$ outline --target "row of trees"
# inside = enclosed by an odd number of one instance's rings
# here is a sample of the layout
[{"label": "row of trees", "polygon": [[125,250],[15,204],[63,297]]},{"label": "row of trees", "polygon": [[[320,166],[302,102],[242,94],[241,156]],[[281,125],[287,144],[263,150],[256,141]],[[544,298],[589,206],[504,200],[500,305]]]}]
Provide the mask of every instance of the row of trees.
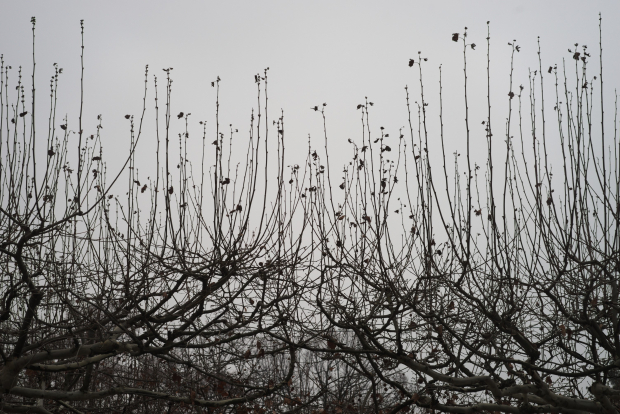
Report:
[{"label": "row of trees", "polygon": [[[146,74],[142,115],[128,116],[132,147],[118,176],[109,174],[101,147],[102,117],[89,135],[80,113],[74,125],[55,115],[59,70],[51,77],[49,127],[44,139],[36,128],[35,86],[28,97],[20,72],[15,95],[9,92],[9,68],[2,62],[0,116],[0,408],[3,412],[74,413],[218,412],[391,413],[414,411],[464,413],[617,413],[620,395],[620,338],[618,284],[620,273],[620,148],[617,134],[605,135],[602,70],[593,77],[587,71],[591,57],[584,46],[560,66],[533,70],[527,87],[513,85],[511,68],[506,122],[497,127],[491,116],[490,86],[485,127],[487,152],[481,165],[476,157],[482,144],[470,132],[467,72],[468,41],[466,33],[451,37],[461,44],[464,62],[465,150],[451,161],[443,131],[443,89],[439,84],[439,135],[427,131],[438,119],[429,113],[423,87],[424,59],[410,60],[421,81],[414,103],[407,89],[408,128],[395,137],[370,127],[371,101],[359,105],[363,133],[359,142],[351,141],[351,158],[342,171],[330,165],[327,127],[324,148],[309,147],[306,161],[288,166],[284,119],[268,120],[266,108],[267,71],[255,77],[261,104],[253,113],[244,154],[232,147],[234,131],[224,133],[218,122],[214,139],[203,123],[202,154],[198,161],[188,156],[189,114],[172,112],[170,69],[162,82]],[[136,166],[146,107],[154,99],[158,129],[151,173],[146,181]],[[543,79],[555,85],[553,113],[546,111]],[[185,130],[175,135],[169,123],[175,117],[185,120]],[[561,154],[554,171],[549,154]],[[556,121],[553,131],[545,125],[545,117]],[[570,82],[566,73],[574,63],[575,74]],[[441,142],[441,151],[433,152],[431,142]],[[325,108],[315,107],[325,123]],[[127,197],[113,196],[121,187]]]}]

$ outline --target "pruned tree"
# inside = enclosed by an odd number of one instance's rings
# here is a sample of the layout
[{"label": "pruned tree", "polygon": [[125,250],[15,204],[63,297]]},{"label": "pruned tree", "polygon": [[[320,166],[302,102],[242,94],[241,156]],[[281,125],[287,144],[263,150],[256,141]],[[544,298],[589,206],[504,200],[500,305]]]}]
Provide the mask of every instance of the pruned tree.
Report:
[{"label": "pruned tree", "polygon": [[[106,154],[102,149],[102,116],[91,126],[81,115],[58,121],[56,117],[57,88],[62,69],[57,67],[50,84],[49,129],[45,138],[38,129],[34,83],[28,98],[20,69],[15,96],[8,91],[10,67],[2,63],[1,75],[0,158],[0,357],[1,412],[88,412],[92,413],[149,412],[193,412],[197,409],[220,412],[230,406],[263,409],[268,398],[284,398],[296,367],[296,348],[272,335],[287,337],[286,321],[305,283],[301,278],[306,248],[298,243],[303,234],[303,216],[293,232],[292,214],[301,199],[284,190],[283,118],[277,120],[277,137],[269,139],[264,111],[259,107],[250,127],[246,159],[235,165],[235,154],[231,154],[234,130],[226,140],[217,121],[214,144],[203,121],[202,158],[194,161],[188,155],[190,113],[173,115],[171,103],[171,69],[165,69],[164,93],[146,69],[143,107],[140,116],[125,115],[130,137],[130,152],[121,171],[113,177],[106,168]],[[146,105],[155,102],[157,148],[148,178],[139,175],[137,161]],[[266,92],[267,72],[256,78],[258,90]],[[213,84],[219,94],[220,79]],[[267,182],[267,174],[278,179]]]},{"label": "pruned tree", "polygon": [[[317,303],[316,323],[306,325],[308,332],[325,339],[320,346],[306,345],[310,349],[339,357],[367,377],[373,389],[370,404],[354,412],[403,412],[419,410],[460,413],[486,412],[527,413],[565,412],[618,413],[617,371],[620,360],[619,290],[620,270],[620,141],[604,114],[602,57],[595,59],[585,46],[571,48],[569,57],[558,66],[543,67],[539,48],[539,67],[529,72],[529,86],[513,84],[513,60],[520,47],[511,42],[512,57],[507,89],[508,113],[500,126],[491,114],[491,84],[488,70],[487,116],[481,125],[470,117],[471,92],[468,88],[467,60],[474,48],[465,34],[454,33],[451,39],[461,44],[463,51],[465,123],[462,133],[463,151],[457,149],[451,164],[444,124],[443,101],[446,93],[439,82],[438,113],[430,113],[423,76],[426,60],[421,56],[409,62],[419,76],[419,94],[412,112],[409,89],[407,101],[410,129],[390,138],[387,130],[370,128],[371,102],[360,103],[363,131],[361,144],[350,141],[354,152],[340,180],[326,162],[326,173],[317,175],[312,229],[319,243],[312,263],[323,282],[313,298]],[[591,61],[600,60],[601,71],[594,76],[588,70]],[[554,104],[549,105],[549,87],[554,88]],[[490,61],[490,35],[487,51],[487,66]],[[438,134],[428,132],[433,122]],[[485,144],[474,136],[486,136]]]}]

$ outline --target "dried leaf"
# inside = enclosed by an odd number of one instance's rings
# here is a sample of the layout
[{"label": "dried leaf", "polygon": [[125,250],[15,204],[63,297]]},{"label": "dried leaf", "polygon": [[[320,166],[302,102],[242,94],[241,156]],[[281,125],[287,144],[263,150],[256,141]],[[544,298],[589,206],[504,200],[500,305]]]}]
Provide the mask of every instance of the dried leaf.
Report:
[{"label": "dried leaf", "polygon": [[565,325],[562,324],[559,326],[562,336],[565,337],[567,332],[566,329]]}]

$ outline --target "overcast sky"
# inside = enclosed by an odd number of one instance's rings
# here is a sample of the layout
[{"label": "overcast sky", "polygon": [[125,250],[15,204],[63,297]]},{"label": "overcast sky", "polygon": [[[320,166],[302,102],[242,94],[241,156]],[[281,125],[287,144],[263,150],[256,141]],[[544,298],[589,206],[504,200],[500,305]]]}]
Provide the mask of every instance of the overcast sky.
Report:
[{"label": "overcast sky", "polygon": [[[381,125],[394,135],[407,121],[404,86],[409,84],[414,95],[420,90],[416,72],[406,64],[420,52],[429,59],[424,66],[426,95],[436,112],[438,66],[442,64],[449,139],[458,144],[462,137],[462,45],[450,41],[451,35],[468,27],[469,41],[479,46],[468,54],[473,101],[486,93],[486,22],[490,20],[492,81],[495,117],[503,123],[507,98],[510,48],[507,43],[515,39],[522,48],[516,59],[515,84],[527,84],[528,69],[537,70],[537,35],[541,40],[543,68],[571,59],[568,49],[575,43],[586,44],[593,53],[591,75],[598,69],[598,13],[603,12],[603,34],[607,97],[610,105],[620,78],[616,75],[620,62],[617,40],[620,36],[620,1],[547,1],[239,1],[4,1],[0,21],[0,52],[14,69],[23,64],[26,76],[31,72],[31,16],[37,16],[36,45],[38,91],[45,91],[55,62],[65,69],[60,81],[60,106],[73,125],[77,122],[79,87],[80,19],[85,19],[85,101],[86,133],[94,131],[97,113],[104,116],[104,141],[107,151],[119,155],[128,141],[128,127],[123,115],[141,113],[144,67],[148,64],[152,73],[163,79],[162,68],[174,67],[173,112],[191,112],[191,130],[196,137],[200,132],[198,120],[207,120],[210,128],[214,128],[214,92],[209,83],[221,76],[222,123],[247,131],[251,108],[257,104],[254,75],[269,66],[269,102],[272,119],[284,109],[288,147],[298,151],[306,146],[308,134],[320,140],[323,121],[310,107],[327,103],[328,131],[335,153],[346,147],[347,138],[358,139],[361,131],[357,106],[366,96],[375,103],[371,117],[375,130]],[[485,120],[486,107],[477,105],[471,116]],[[152,82],[150,85],[147,116],[152,118]],[[172,128],[180,133],[181,121]]]}]

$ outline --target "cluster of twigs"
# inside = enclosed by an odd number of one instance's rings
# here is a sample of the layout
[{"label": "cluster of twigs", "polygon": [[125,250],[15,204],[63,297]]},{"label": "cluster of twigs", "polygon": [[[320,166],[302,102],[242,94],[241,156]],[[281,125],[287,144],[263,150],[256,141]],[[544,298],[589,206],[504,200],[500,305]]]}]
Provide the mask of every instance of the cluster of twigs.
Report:
[{"label": "cluster of twigs", "polygon": [[[303,165],[286,166],[284,117],[270,121],[267,109],[267,71],[255,77],[260,105],[252,115],[245,156],[219,128],[219,78],[213,82],[218,98],[214,141],[203,122],[202,153],[198,164],[188,154],[190,114],[171,112],[171,69],[165,69],[164,90],[146,69],[143,110],[140,116],[127,115],[132,142],[123,169],[114,177],[107,172],[99,118],[92,134],[85,133],[81,108],[76,124],[55,117],[59,67],[51,78],[47,138],[35,129],[34,22],[33,18],[33,81],[29,101],[19,68],[15,96],[9,90],[11,67],[1,63],[0,124],[0,409],[6,412],[208,412],[395,413],[400,412],[617,413],[620,402],[620,337],[618,287],[620,272],[620,149],[617,134],[605,135],[602,70],[592,78],[586,70],[591,58],[585,46],[559,66],[539,67],[530,73],[528,88],[514,86],[511,62],[507,117],[500,134],[491,116],[490,35],[487,39],[487,104],[485,165],[475,163],[481,144],[470,134],[467,58],[473,47],[465,33],[451,36],[462,45],[464,70],[465,152],[447,161],[441,77],[439,85],[439,136],[430,133],[431,116],[424,93],[424,58],[409,60],[419,75],[419,97],[413,106],[408,88],[409,127],[395,136],[371,128],[371,102],[360,103],[362,142],[350,141],[353,155],[339,177],[330,166],[325,106],[312,108],[323,116],[325,151],[311,148]],[[153,172],[146,180],[139,176],[136,161],[149,94],[154,94],[157,144]],[[546,112],[543,78],[555,83],[555,110]],[[174,136],[171,120],[184,120],[184,130]],[[561,167],[553,171],[549,153],[560,154]],[[126,198],[111,195],[125,180]],[[430,140],[441,142],[441,153],[432,153]],[[554,132],[545,123],[551,116],[557,122]],[[69,136],[77,136],[77,149],[71,148]],[[520,47],[511,42],[513,60]],[[574,65],[574,86],[567,73]]]}]

